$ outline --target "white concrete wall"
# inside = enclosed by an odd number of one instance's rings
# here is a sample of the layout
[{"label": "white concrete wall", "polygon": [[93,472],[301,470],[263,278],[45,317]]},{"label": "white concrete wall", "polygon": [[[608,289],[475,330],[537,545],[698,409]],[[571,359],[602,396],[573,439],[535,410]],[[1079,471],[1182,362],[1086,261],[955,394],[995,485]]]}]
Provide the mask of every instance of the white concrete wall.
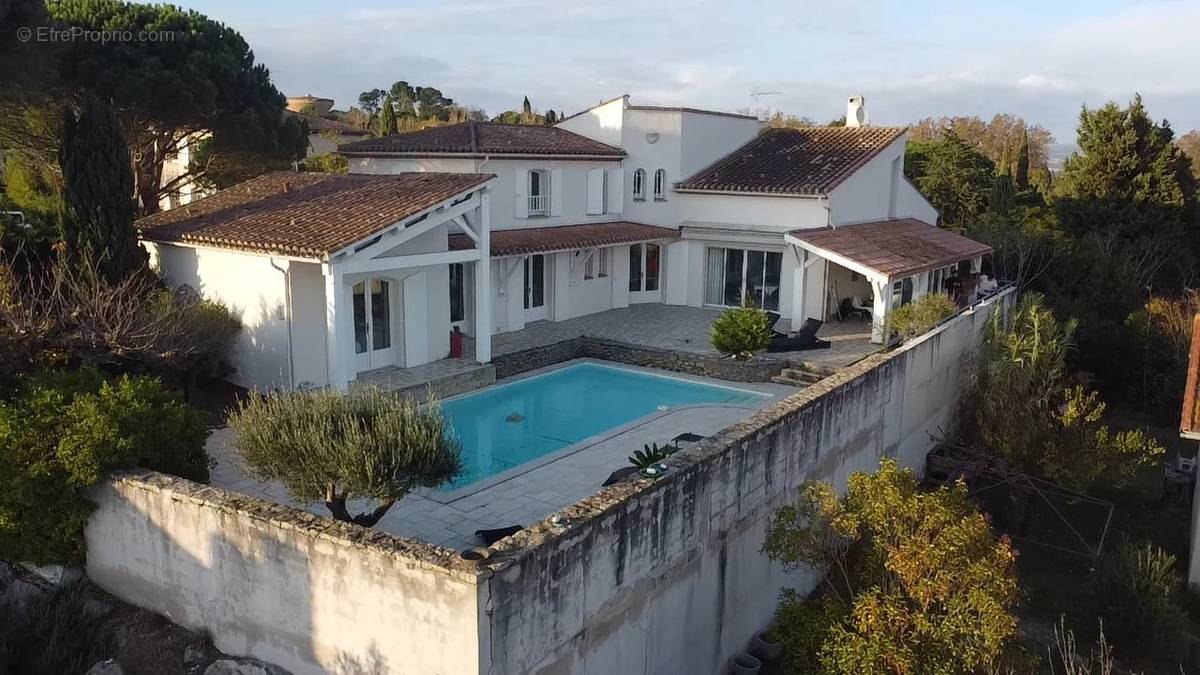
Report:
[{"label": "white concrete wall", "polygon": [[745,226],[749,229],[783,232],[798,229],[826,227],[828,216],[820,201],[814,198],[750,196],[686,193],[674,193],[679,202],[680,221],[699,223],[716,223]]},{"label": "white concrete wall", "polygon": [[363,529],[172,477],[148,472],[115,478],[92,489],[97,506],[86,527],[87,573],[94,582],[120,599],[157,612],[190,629],[208,631],[218,649],[229,653],[255,656],[277,664],[298,675],[378,673],[468,675],[482,674],[480,617],[485,615],[474,576],[433,565],[432,547],[387,536],[359,537]]},{"label": "white concrete wall", "polygon": [[724,115],[717,115],[692,112],[683,112],[683,152],[680,161],[680,175],[670,180],[676,182],[685,179],[754,138],[767,124],[756,119],[748,119]]},{"label": "white concrete wall", "polygon": [[324,386],[328,384],[326,341],[326,319],[325,280],[319,264],[313,263],[292,262],[289,267],[289,278],[291,282],[293,366],[296,386]]},{"label": "white concrete wall", "polygon": [[[682,136],[683,115],[679,112],[626,110],[622,131],[621,147],[628,153],[622,164],[625,169],[625,184],[626,218],[637,222],[675,227],[679,222],[677,193],[671,191],[671,185],[681,180],[681,161],[684,140]],[[646,174],[644,201],[633,201],[633,179],[635,170],[641,168]],[[663,199],[656,200],[653,192],[655,171],[665,169],[666,189]],[[658,134],[657,140],[653,143],[649,142],[649,134]]]},{"label": "white concrete wall", "polygon": [[963,378],[962,360],[976,345],[996,302],[967,313],[891,354],[874,356],[759,413],[708,442],[673,458],[673,472],[653,486],[617,485],[568,510],[571,525],[565,534],[522,533],[509,540],[504,560],[487,584],[490,670],[494,675],[639,674],[686,673],[699,675],[727,673],[729,658],[771,621],[782,586],[807,591],[819,581],[813,573],[788,573],[760,552],[770,514],[780,506],[794,502],[805,479],[828,480],[843,490],[851,472],[875,470],[881,456],[895,457],[904,466],[920,471],[934,431],[952,426]]},{"label": "white concrete wall", "polygon": [[616,98],[582,113],[560,122],[556,126],[613,146],[620,146],[622,142],[622,126],[624,118],[624,109],[628,102],[626,96]]},{"label": "white concrete wall", "polygon": [[[189,285],[204,297],[224,303],[242,322],[243,329],[235,347],[232,361],[237,371],[229,378],[237,385],[264,390],[289,386],[287,300],[287,290],[283,272],[272,267],[270,257],[220,249],[183,246],[143,242],[151,256],[151,263],[171,286]],[[287,265],[287,260],[276,259],[275,263],[281,267]]]},{"label": "white concrete wall", "polygon": [[[397,357],[403,360],[395,364],[400,367],[412,367],[444,358],[449,354],[450,344],[449,265],[443,264],[368,274],[347,275],[345,279],[348,286],[368,278],[386,278],[398,284],[399,295],[397,299],[403,305],[393,306],[393,344],[403,343],[405,352]],[[381,259],[393,256],[443,252],[448,250],[447,238],[449,227],[443,224],[378,256]]]},{"label": "white concrete wall", "polygon": [[[489,159],[427,158],[355,158],[350,159],[350,173],[390,174],[411,171],[426,171],[460,173],[490,173],[498,176],[492,184],[490,222],[492,230],[541,227],[592,222],[605,222],[622,219],[623,202],[610,197],[606,213],[594,215],[587,214],[587,174],[590,169],[620,170],[622,166],[619,160],[533,160],[494,158]],[[562,198],[560,215],[517,217],[515,203],[517,192],[517,180],[528,181],[527,173],[531,170],[545,170],[552,180],[551,193],[558,192]],[[609,179],[614,181],[619,174],[612,174]],[[557,184],[552,181],[556,176],[560,179]],[[631,178],[626,176],[623,181],[628,182]]]},{"label": "white concrete wall", "polygon": [[915,218],[931,224],[936,224],[937,212],[903,176],[904,152],[907,134],[890,145],[835,188],[828,197],[834,225],[883,220],[890,218]]}]

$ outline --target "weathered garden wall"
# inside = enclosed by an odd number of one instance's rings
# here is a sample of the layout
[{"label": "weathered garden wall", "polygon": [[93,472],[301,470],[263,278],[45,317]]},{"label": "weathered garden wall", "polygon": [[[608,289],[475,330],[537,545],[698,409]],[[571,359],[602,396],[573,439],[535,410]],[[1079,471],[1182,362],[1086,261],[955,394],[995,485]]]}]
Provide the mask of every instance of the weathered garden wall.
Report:
[{"label": "weathered garden wall", "polygon": [[881,456],[895,456],[903,465],[919,470],[934,434],[951,426],[964,374],[964,363],[992,312],[1012,299],[1009,291],[892,353],[874,355],[744,421],[720,435],[672,457],[673,471],[657,483],[641,481],[616,485],[562,512],[567,526],[538,525],[497,544],[487,584],[490,614],[483,670],[495,674],[724,673],[729,657],[770,621],[781,586],[810,589],[816,580],[811,574],[789,575],[759,552],[771,511],[794,500],[805,479],[824,479],[842,487],[852,471],[875,469]]},{"label": "weathered garden wall", "polygon": [[300,673],[399,673],[457,675],[724,673],[728,659],[771,619],[779,589],[787,584],[806,590],[816,582],[811,574],[786,574],[758,552],[769,517],[776,507],[794,500],[804,479],[821,478],[842,486],[851,472],[873,470],[885,454],[919,470],[933,434],[951,426],[968,355],[992,312],[1011,300],[1011,290],[891,353],[873,355],[671,458],[671,471],[656,484],[641,479],[618,484],[560,512],[558,524],[549,519],[496,544],[485,563],[468,563],[451,551],[152,472],[124,473],[93,489],[98,506],[87,527],[88,573],[96,583],[121,599],[159,612],[190,628],[209,630],[221,651],[257,656]]},{"label": "weathered garden wall", "polygon": [[480,605],[475,570],[463,567],[455,552],[398,538],[165,475],[147,472],[117,476],[93,492],[99,506],[87,526],[87,573],[101,587],[125,601],[154,610],[187,627],[209,630],[217,647],[226,653],[254,655],[298,673],[429,673],[478,674]]}]

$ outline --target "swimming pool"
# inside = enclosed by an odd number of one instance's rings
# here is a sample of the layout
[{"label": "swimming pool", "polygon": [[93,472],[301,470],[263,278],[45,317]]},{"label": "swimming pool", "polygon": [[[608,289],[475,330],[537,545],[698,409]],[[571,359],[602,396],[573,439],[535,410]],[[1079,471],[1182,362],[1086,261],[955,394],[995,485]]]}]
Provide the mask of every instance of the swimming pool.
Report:
[{"label": "swimming pool", "polygon": [[441,406],[449,424],[462,443],[463,471],[453,482],[443,487],[443,491],[455,490],[511,469],[662,409],[687,405],[719,403],[737,405],[751,405],[769,395],[748,390],[709,384],[619,367],[586,362],[571,365],[538,375],[499,385],[444,401]]}]

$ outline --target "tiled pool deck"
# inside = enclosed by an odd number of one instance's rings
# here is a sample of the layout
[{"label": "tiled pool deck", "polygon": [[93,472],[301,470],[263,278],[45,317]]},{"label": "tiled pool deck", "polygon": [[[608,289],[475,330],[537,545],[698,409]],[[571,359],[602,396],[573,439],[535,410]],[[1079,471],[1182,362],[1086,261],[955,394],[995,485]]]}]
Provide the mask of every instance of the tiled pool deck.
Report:
[{"label": "tiled pool deck", "polygon": [[[721,310],[658,304],[635,305],[558,322],[543,321],[527,325],[524,329],[493,336],[493,354],[500,355],[551,344],[576,337],[587,336],[652,347],[704,354],[716,354],[708,339],[712,323],[721,314]],[[881,346],[870,343],[870,320],[849,319],[824,323],[817,336],[832,343],[829,349],[784,352],[770,355],[794,361],[807,361],[821,366],[844,367],[878,350]]]},{"label": "tiled pool deck", "polygon": [[[544,464],[530,463],[533,468],[475,491],[470,487],[452,494],[423,492],[411,494],[395,505],[376,527],[393,534],[409,537],[460,550],[482,544],[474,534],[476,530],[531,524],[594,493],[613,470],[628,466],[627,456],[647,443],[665,444],[685,431],[707,437],[796,391],[794,387],[765,383],[738,383],[732,386],[771,394],[749,408],[724,404],[683,407],[644,418],[619,428],[606,437],[582,442],[577,449]],[[236,435],[227,427],[215,430],[208,440],[208,449],[216,464],[211,473],[212,485],[328,516],[323,504],[302,505],[291,500],[280,484],[262,484],[247,475],[235,451]],[[671,374],[684,379],[726,385],[730,383],[695,376]],[[543,371],[534,371],[518,377],[531,376]]]}]

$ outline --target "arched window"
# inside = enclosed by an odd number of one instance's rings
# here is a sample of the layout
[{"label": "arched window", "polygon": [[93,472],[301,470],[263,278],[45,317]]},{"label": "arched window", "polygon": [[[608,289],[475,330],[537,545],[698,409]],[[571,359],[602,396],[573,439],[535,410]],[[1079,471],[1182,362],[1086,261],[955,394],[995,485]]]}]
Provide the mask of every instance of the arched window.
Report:
[{"label": "arched window", "polygon": [[654,180],[654,196],[655,200],[665,200],[666,178],[665,169],[659,169],[655,171]]},{"label": "arched window", "polygon": [[632,197],[634,201],[644,201],[646,197],[645,187],[646,177],[646,172],[640,168],[634,171],[633,178],[633,186]]}]

